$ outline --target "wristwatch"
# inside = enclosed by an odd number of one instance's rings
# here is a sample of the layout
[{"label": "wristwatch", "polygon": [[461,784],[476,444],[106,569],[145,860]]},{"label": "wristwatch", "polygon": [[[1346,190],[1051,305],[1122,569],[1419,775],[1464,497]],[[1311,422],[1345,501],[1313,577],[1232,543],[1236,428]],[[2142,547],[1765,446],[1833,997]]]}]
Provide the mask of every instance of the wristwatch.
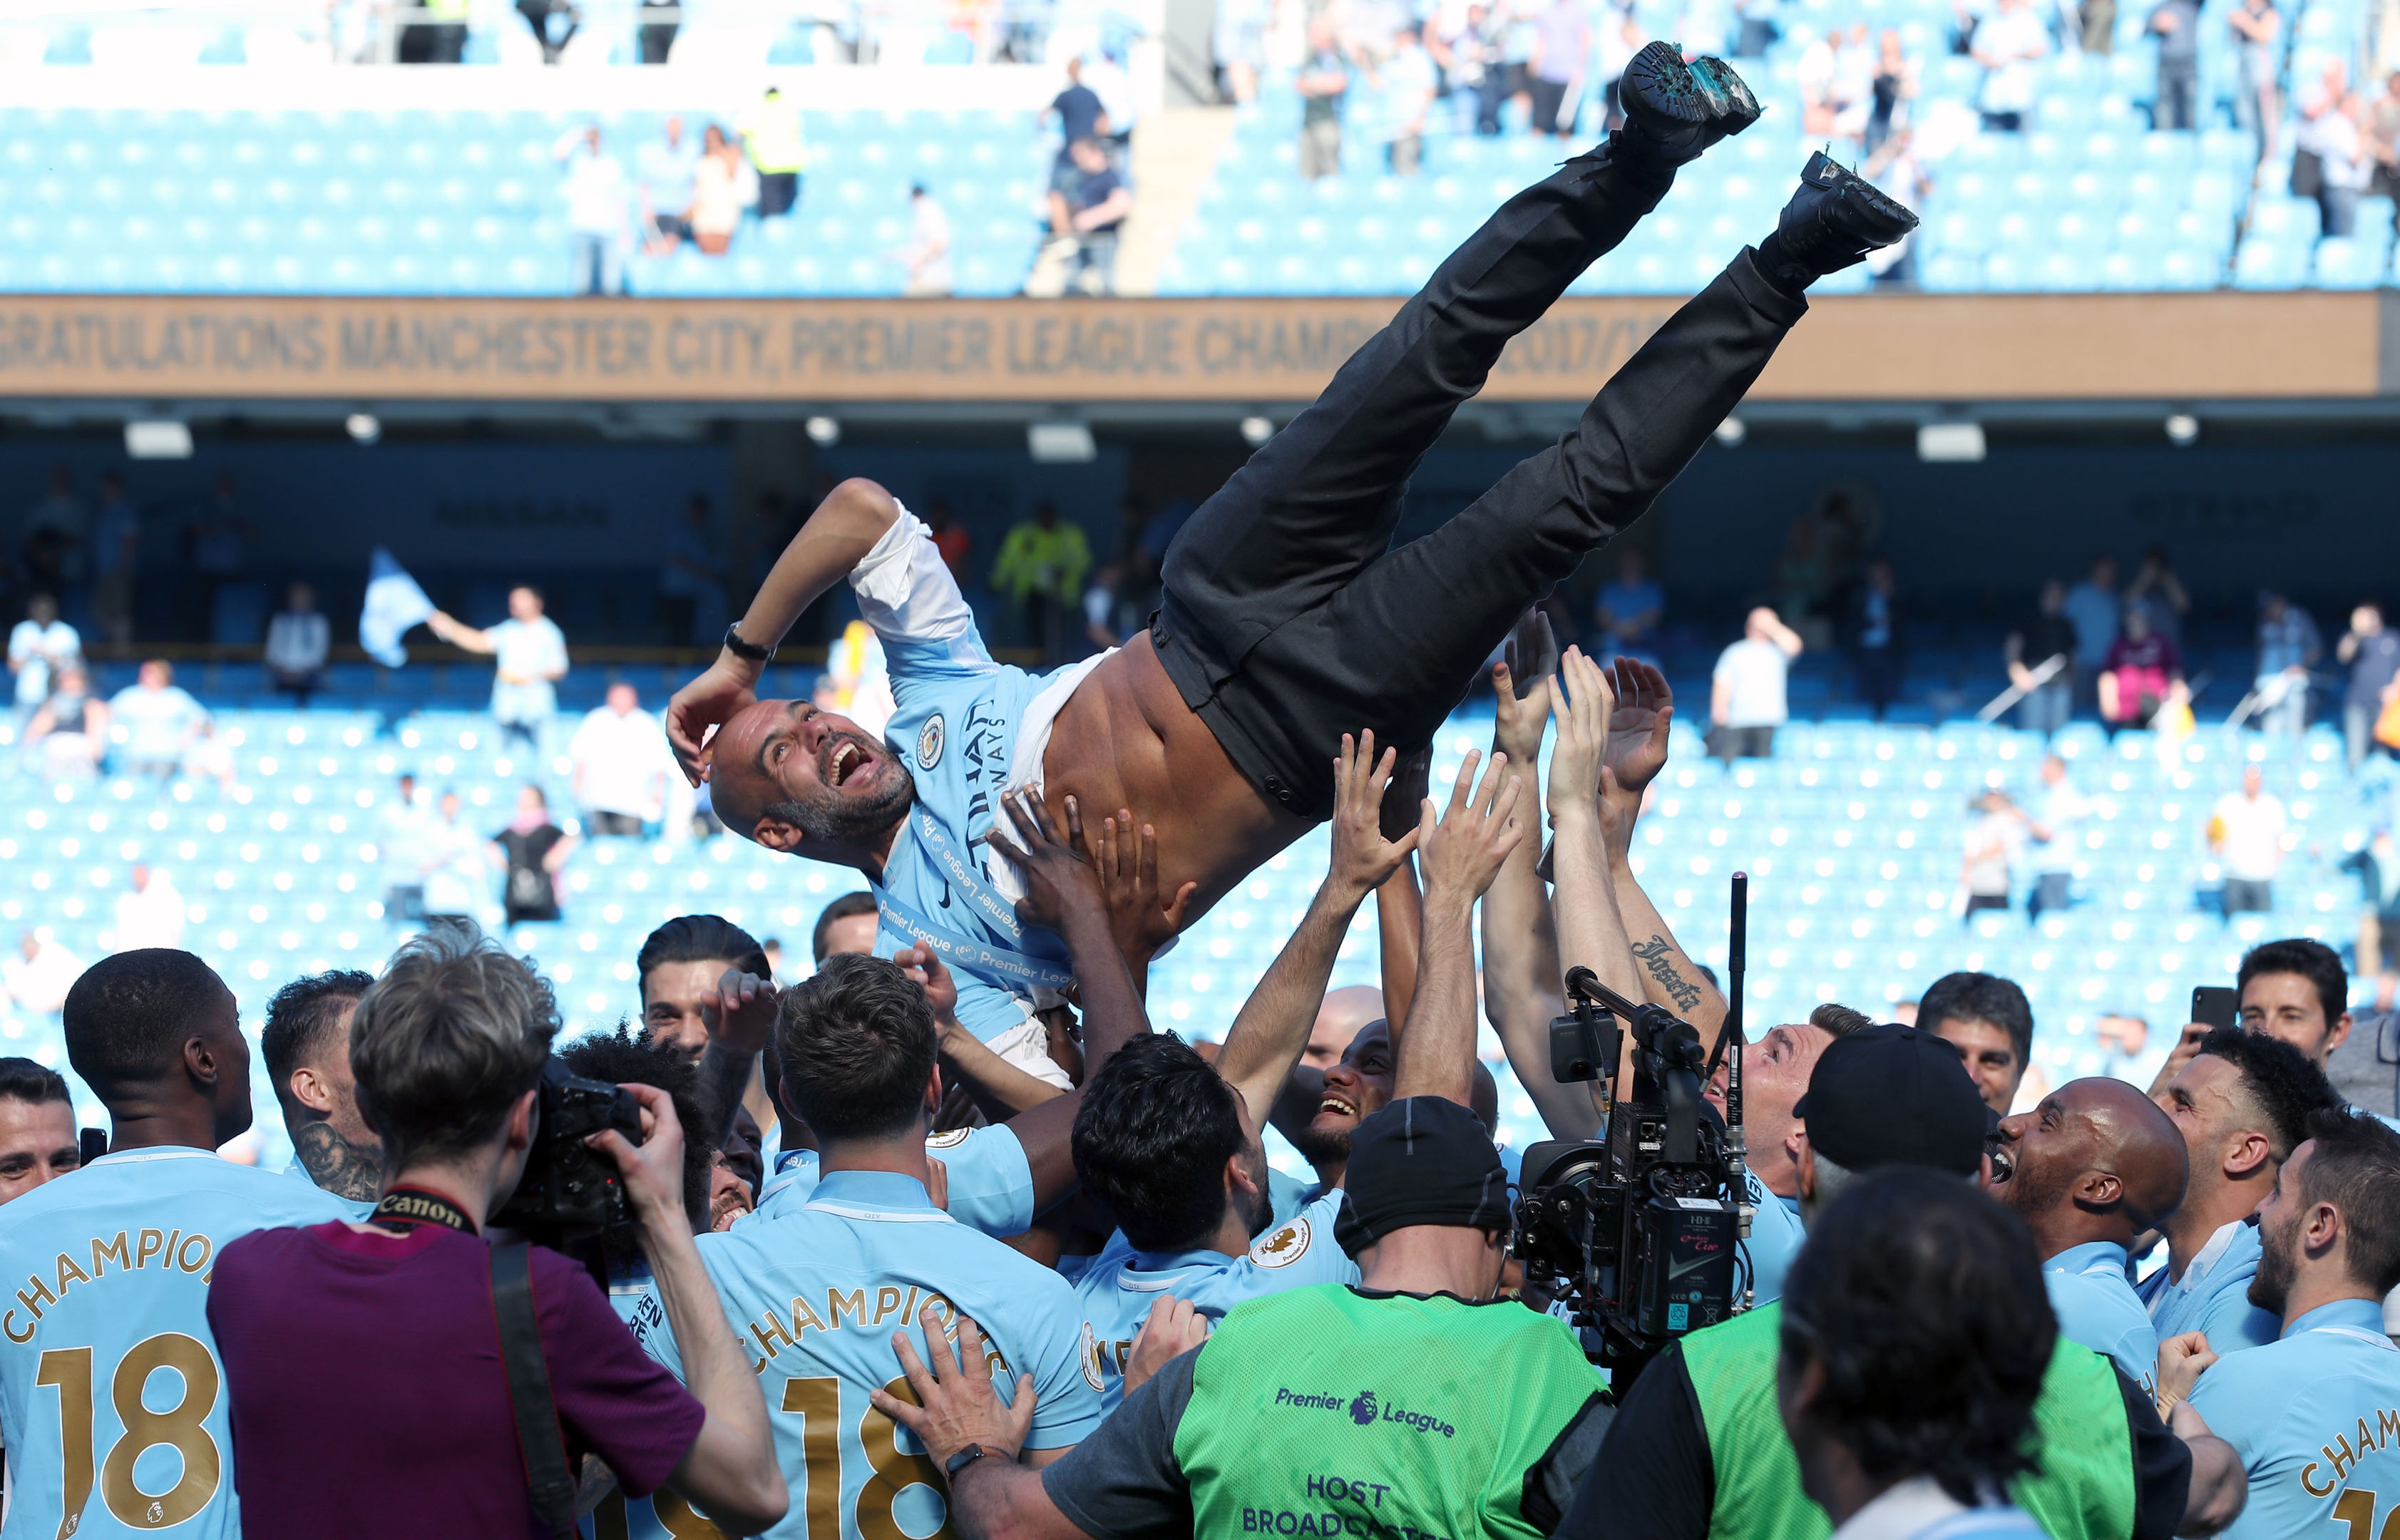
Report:
[{"label": "wristwatch", "polygon": [[961,1471],[975,1461],[985,1457],[992,1452],[977,1443],[970,1443],[952,1455],[945,1464],[946,1481],[954,1482]]},{"label": "wristwatch", "polygon": [[771,661],[777,649],[772,647],[760,647],[742,637],[736,622],[729,625],[723,638],[723,647],[738,658],[756,663],[763,664]]}]

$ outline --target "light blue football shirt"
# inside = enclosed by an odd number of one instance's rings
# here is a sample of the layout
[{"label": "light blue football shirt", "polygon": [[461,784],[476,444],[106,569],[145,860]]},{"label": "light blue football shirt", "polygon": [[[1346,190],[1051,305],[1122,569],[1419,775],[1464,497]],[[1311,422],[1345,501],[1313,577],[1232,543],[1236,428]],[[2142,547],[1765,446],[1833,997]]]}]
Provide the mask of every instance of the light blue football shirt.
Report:
[{"label": "light blue football shirt", "polygon": [[[1000,801],[1026,710],[1045,688],[1087,664],[1040,676],[991,659],[954,579],[923,525],[905,511],[850,576],[862,616],[882,643],[895,708],[882,731],[886,744],[914,780],[917,805],[932,813],[956,853],[984,869],[986,847],[978,843],[1002,815]],[[965,943],[1023,951],[1064,963],[1064,946],[1049,933],[1030,931],[1014,943],[982,915],[926,852],[911,830],[903,829],[882,871],[881,884],[893,897]],[[958,1020],[984,1042],[1026,1023],[1030,991],[1000,975],[971,971],[953,961]],[[916,943],[885,917],[879,930],[878,952],[885,956]]]},{"label": "light blue football shirt", "polygon": [[1184,1298],[1213,1323],[1243,1302],[1317,1284],[1356,1284],[1361,1272],[1336,1242],[1333,1230],[1345,1194],[1335,1188],[1310,1204],[1287,1223],[1272,1227],[1243,1255],[1230,1256],[1211,1249],[1149,1253],[1115,1244],[1082,1276],[1074,1294],[1085,1322],[1084,1340],[1092,1356],[1087,1368],[1101,1386],[1104,1405],[1111,1411],[1122,1400],[1125,1368],[1134,1337],[1161,1296]]},{"label": "light blue football shirt", "polygon": [[2043,1263],[2044,1283],[2062,1335],[2080,1345],[2107,1356],[2147,1392],[2155,1394],[2159,1335],[2145,1306],[2126,1277],[2127,1250],[2113,1242],[2092,1242],[2066,1248]]},{"label": "light blue football shirt", "polygon": [[2256,1226],[2245,1219],[2222,1224],[2187,1267],[2181,1280],[2169,1281],[2169,1268],[2160,1267],[2135,1288],[2148,1308],[2158,1342],[2195,1330],[2204,1333],[2211,1350],[2221,1356],[2275,1342],[2281,1333],[2280,1317],[2248,1302],[2247,1291],[2260,1260],[2260,1243]]},{"label": "light blue football shirt", "polygon": [[1753,1307],[1780,1300],[1784,1277],[1807,1237],[1795,1200],[1786,1200],[1765,1187],[1754,1172],[1745,1171],[1748,1200],[1753,1211],[1750,1235],[1745,1244],[1751,1265]]},{"label": "light blue football shirt", "polygon": [[2306,1536],[2380,1535],[2400,1506],[2400,1352],[2383,1333],[2380,1301],[2352,1298],[2304,1314],[2275,1342],[2224,1356],[2201,1375],[2189,1399],[2215,1433],[2235,1448],[2249,1477],[2248,1503],[2223,1540],[2293,1540]]},{"label": "light blue football shirt", "polygon": [[[1019,1373],[1032,1375],[1037,1399],[1028,1448],[1044,1450],[1072,1447],[1098,1426],[1103,1414],[1098,1383],[1087,1370],[1073,1293],[1057,1274],[933,1207],[922,1183],[896,1173],[844,1170],[825,1175],[798,1212],[697,1239],[738,1340],[758,1372],[791,1501],[786,1519],[766,1533],[777,1540],[829,1540],[820,1517],[824,1483],[838,1482],[841,1540],[904,1534],[928,1537],[948,1521],[943,1476],[914,1438],[870,1407],[870,1387],[909,1394],[892,1338],[904,1328],[925,1354],[919,1313],[930,1304],[947,1325],[962,1313],[975,1321],[999,1359],[991,1368],[1001,1399],[1013,1403]],[[669,1332],[634,1325],[648,1350],[680,1376],[684,1370]]]},{"label": "light blue football shirt", "polygon": [[240,1532],[224,1373],[206,1313],[211,1261],[225,1245],[255,1230],[347,1220],[348,1208],[316,1188],[187,1147],[159,1147],[103,1156],[0,1207],[0,1438],[7,1448],[8,1505],[0,1540],[41,1540],[155,1533],[170,1527],[179,1540],[238,1540]]},{"label": "light blue football shirt", "polygon": [[1268,1184],[1271,1207],[1270,1229],[1289,1222],[1320,1194],[1321,1183],[1312,1179],[1306,1180],[1289,1175],[1270,1165],[1268,1173]]},{"label": "light blue football shirt", "polygon": [[[1034,1194],[1029,1159],[1016,1133],[1003,1124],[948,1131],[927,1138],[927,1156],[944,1163],[947,1187],[947,1212],[962,1224],[994,1237],[1019,1235],[1032,1226]],[[734,1221],[736,1229],[777,1219],[796,1211],[810,1200],[819,1182],[819,1158],[815,1151],[800,1150],[778,1157],[778,1169],[764,1184],[752,1214]]]}]

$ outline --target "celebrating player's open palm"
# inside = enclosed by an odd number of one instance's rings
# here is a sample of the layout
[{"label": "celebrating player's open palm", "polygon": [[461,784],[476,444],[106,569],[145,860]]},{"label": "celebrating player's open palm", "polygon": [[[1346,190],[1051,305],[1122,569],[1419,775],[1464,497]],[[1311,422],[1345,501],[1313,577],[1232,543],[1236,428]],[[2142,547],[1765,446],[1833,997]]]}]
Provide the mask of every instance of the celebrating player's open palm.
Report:
[{"label": "celebrating player's open palm", "polygon": [[1439,816],[1432,797],[1425,800],[1420,828],[1426,904],[1472,902],[1485,892],[1524,833],[1514,814],[1521,789],[1521,778],[1510,773],[1506,755],[1493,754],[1479,785],[1473,785],[1480,754],[1471,750],[1462,761],[1447,810]]},{"label": "celebrating player's open palm", "polygon": [[1661,671],[1653,665],[1629,657],[1618,657],[1609,671],[1615,702],[1603,762],[1614,773],[1617,785],[1625,792],[1638,796],[1663,768],[1667,760],[1674,694]]},{"label": "celebrating player's open palm", "polygon": [[1367,729],[1356,738],[1343,734],[1342,752],[1334,763],[1336,795],[1329,879],[1361,895],[1379,888],[1420,843],[1421,830],[1412,827],[1396,840],[1384,838],[1380,809],[1398,765],[1398,752],[1386,748],[1378,762],[1373,732]]},{"label": "celebrating player's open palm", "polygon": [[1614,697],[1605,670],[1578,648],[1570,647],[1561,659],[1561,672],[1548,680],[1552,712],[1560,727],[1551,762],[1548,805],[1554,823],[1562,813],[1577,813],[1592,808],[1599,791],[1600,774],[1609,739]]}]

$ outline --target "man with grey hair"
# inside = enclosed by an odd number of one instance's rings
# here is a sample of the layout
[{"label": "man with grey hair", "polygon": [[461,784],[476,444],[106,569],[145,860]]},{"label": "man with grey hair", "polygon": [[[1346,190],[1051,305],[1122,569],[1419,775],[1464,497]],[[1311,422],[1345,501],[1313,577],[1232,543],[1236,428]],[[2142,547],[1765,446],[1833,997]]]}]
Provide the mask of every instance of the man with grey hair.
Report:
[{"label": "man with grey hair", "polygon": [[[1793,1448],[1774,1412],[1781,1305],[1770,1303],[1684,1337],[1651,1363],[1624,1396],[1598,1458],[1555,1540],[1632,1533],[1665,1540],[1738,1533],[1754,1540],[1825,1540],[1833,1529],[1822,1510],[1803,1500]],[[2105,1357],[2060,1337],[2035,1409],[2039,1427],[2077,1426],[2076,1440],[2042,1439],[2040,1474],[2018,1478],[2007,1493],[2053,1537],[2118,1535],[2103,1517],[2131,1515],[2134,1535],[2214,1535],[2239,1513],[2247,1485],[2234,1452],[2183,1404],[2164,1425],[2147,1394]],[[1970,1184],[1984,1176],[1986,1110],[1956,1049],[1929,1031],[1884,1025],[1843,1035],[1823,1049],[1794,1112],[1807,1125],[1795,1173],[1803,1220],[1810,1222],[1866,1171],[1919,1165]],[[2093,1423],[2089,1409],[2121,1405],[2122,1424]]]},{"label": "man with grey hair", "polygon": [[[641,1145],[610,1129],[587,1140],[615,1165],[685,1366],[688,1391],[648,1359],[581,1265],[539,1246],[518,1261],[487,1247],[484,1228],[523,1179],[539,1135],[540,1086],[560,1017],[548,982],[469,924],[441,923],[403,946],[354,1010],[349,1041],[359,1110],[383,1143],[383,1196],[367,1220],[260,1232],[218,1254],[208,1315],[223,1346],[245,1533],[262,1535],[540,1533],[544,1525],[531,1496],[508,1380],[492,1344],[507,1340],[495,1299],[509,1270],[528,1280],[539,1307],[539,1348],[569,1464],[596,1453],[630,1495],[666,1489],[706,1510],[726,1533],[752,1534],[782,1520],[789,1499],[770,1440],[765,1404],[694,1247],[683,1192],[683,1132],[669,1094],[648,1085],[622,1086],[641,1109]],[[323,1436],[324,1364],[371,1376],[337,1439]],[[377,1492],[374,1522],[362,1522],[358,1494]],[[443,1480],[410,1479],[433,1468]]]}]

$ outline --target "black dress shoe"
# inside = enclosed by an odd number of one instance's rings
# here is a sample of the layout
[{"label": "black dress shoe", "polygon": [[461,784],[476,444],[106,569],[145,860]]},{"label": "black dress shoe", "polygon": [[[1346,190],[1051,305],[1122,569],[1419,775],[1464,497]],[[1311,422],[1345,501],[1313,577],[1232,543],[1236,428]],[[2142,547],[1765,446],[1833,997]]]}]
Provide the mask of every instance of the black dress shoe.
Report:
[{"label": "black dress shoe", "polygon": [[1861,263],[1870,252],[1898,242],[1918,225],[1917,215],[1870,183],[1818,151],[1805,168],[1799,187],[1780,215],[1777,232],[1761,254],[1787,267],[1798,269],[1813,279]]},{"label": "black dress shoe", "polygon": [[1627,122],[1624,137],[1630,150],[1667,169],[1689,162],[1718,141],[1745,129],[1759,117],[1760,105],[1738,75],[1721,61],[1707,57],[1687,64],[1675,44],[1662,41],[1647,44],[1626,67],[1618,89]]}]

